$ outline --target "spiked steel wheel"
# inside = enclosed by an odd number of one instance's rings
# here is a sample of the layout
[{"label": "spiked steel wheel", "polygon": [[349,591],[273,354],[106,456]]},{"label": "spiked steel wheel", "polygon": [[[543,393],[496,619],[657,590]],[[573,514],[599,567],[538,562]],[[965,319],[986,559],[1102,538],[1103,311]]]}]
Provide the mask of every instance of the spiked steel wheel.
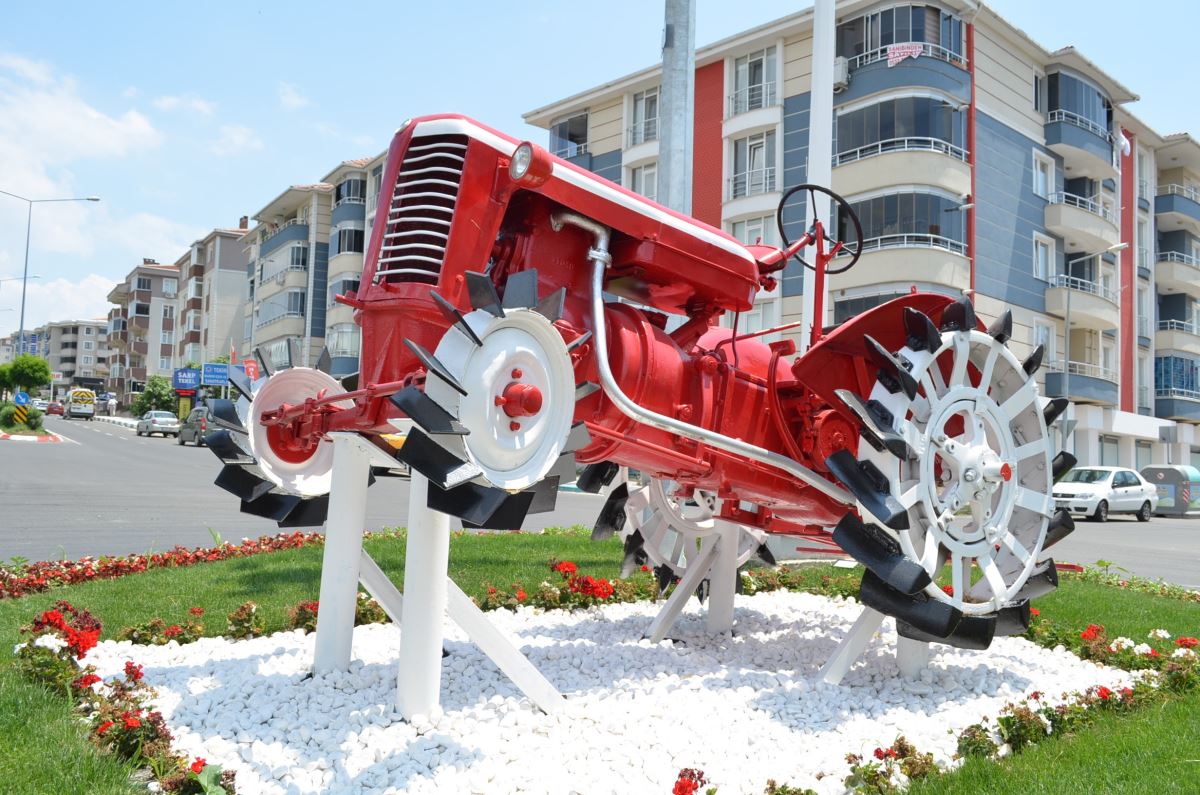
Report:
[{"label": "spiked steel wheel", "polygon": [[[1040,560],[1049,532],[1062,525],[1053,510],[1050,492],[1054,474],[1047,420],[1053,422],[1063,407],[1053,404],[1040,410],[1037,385],[1026,368],[1005,346],[1010,328],[1004,317],[987,333],[976,330],[973,309],[966,299],[947,306],[940,331],[925,317],[907,317],[908,343],[893,355],[868,338],[868,354],[879,367],[879,377],[865,404],[849,393],[840,397],[860,419],[870,406],[858,463],[846,453],[830,458],[830,466],[858,497],[864,522],[846,521],[838,529],[859,549],[870,553],[856,555],[874,574],[870,595],[864,581],[864,600],[901,619],[900,633],[920,639],[927,635],[968,647],[987,646],[993,632],[1004,632],[1028,601],[1046,571]],[[943,633],[946,624],[935,605],[981,621],[951,621],[953,633]],[[896,568],[900,559],[920,567],[920,571]],[[1066,534],[1052,533],[1052,543]]]},{"label": "spiked steel wheel", "polygon": [[[647,485],[631,490],[624,506],[626,518],[621,536],[626,540],[626,555],[623,576],[628,576],[636,565],[635,556],[641,550],[658,573],[670,570],[674,577],[682,577],[690,561],[698,557],[702,540],[718,531],[720,501],[713,492],[698,490],[688,491],[672,480],[652,478]],[[740,525],[737,561],[739,568],[753,557],[765,541],[765,534],[758,530]]]}]

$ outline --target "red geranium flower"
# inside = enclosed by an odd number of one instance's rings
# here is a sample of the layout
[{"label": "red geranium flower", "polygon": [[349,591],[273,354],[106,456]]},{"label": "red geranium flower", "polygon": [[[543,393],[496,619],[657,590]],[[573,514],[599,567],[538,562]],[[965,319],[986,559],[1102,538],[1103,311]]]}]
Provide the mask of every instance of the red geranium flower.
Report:
[{"label": "red geranium flower", "polygon": [[954,589],[952,585],[943,585],[942,588],[943,592],[952,597],[954,596]]},{"label": "red geranium flower", "polygon": [[1030,610],[1030,614],[1032,617],[1036,617],[1040,616],[1040,610],[1031,606]]},{"label": "red geranium flower", "polygon": [[1104,686],[1099,686],[1096,691],[1097,696],[1104,701],[1108,701],[1112,695],[1112,691],[1108,688]]},{"label": "red geranium flower", "polygon": [[1039,691],[1034,691],[1030,693],[1028,698],[1031,700],[1040,700],[1042,693]]},{"label": "red geranium flower", "polygon": [[567,561],[563,561],[556,564],[553,568],[554,571],[564,575],[574,575],[577,571],[577,566],[573,562]]},{"label": "red geranium flower", "polygon": [[1126,687],[1120,691],[1122,696],[1126,701],[1132,699],[1134,692],[1132,688]]},{"label": "red geranium flower", "polygon": [[114,725],[114,721],[105,721],[98,726],[96,730],[96,734],[100,736],[104,736],[110,728]]},{"label": "red geranium flower", "polygon": [[190,766],[191,771],[196,774],[200,774],[207,764],[206,759],[198,757]]},{"label": "red geranium flower", "polygon": [[526,592],[522,589],[518,588],[515,595],[518,601],[524,601],[527,597]]},{"label": "red geranium flower", "polygon": [[139,664],[136,664],[131,661],[126,661],[124,668],[125,675],[134,681],[140,681],[143,677],[143,666]]},{"label": "red geranium flower", "polygon": [[1102,625],[1090,624],[1080,635],[1081,639],[1087,641],[1095,640],[1099,634],[1104,632],[1104,628]]},{"label": "red geranium flower", "polygon": [[198,617],[203,616],[205,612],[204,608],[196,606],[189,609],[190,614]]},{"label": "red geranium flower", "polygon": [[164,635],[169,638],[177,636],[182,633],[182,628],[178,625],[173,624],[167,627],[164,631]]},{"label": "red geranium flower", "polygon": [[81,690],[101,681],[103,680],[98,675],[89,673],[80,676],[72,683],[74,687]]},{"label": "red geranium flower", "polygon": [[1176,646],[1182,648],[1192,648],[1200,644],[1200,639],[1193,637],[1181,637],[1176,639]]}]

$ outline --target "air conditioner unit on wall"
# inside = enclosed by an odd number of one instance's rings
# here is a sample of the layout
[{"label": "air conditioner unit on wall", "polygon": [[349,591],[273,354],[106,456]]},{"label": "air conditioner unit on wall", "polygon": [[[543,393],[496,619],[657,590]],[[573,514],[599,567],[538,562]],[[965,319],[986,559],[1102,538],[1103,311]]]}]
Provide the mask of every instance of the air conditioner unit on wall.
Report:
[{"label": "air conditioner unit on wall", "polygon": [[836,94],[848,88],[850,82],[848,62],[847,57],[839,56],[835,58],[834,66],[833,89]]}]

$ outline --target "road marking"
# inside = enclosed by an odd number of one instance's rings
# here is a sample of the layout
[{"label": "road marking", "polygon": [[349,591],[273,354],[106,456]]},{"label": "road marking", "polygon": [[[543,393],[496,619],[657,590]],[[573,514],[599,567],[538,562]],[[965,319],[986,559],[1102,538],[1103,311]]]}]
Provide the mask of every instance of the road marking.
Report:
[{"label": "road marking", "polygon": [[58,436],[64,441],[79,445],[79,442],[61,433],[57,433]]}]

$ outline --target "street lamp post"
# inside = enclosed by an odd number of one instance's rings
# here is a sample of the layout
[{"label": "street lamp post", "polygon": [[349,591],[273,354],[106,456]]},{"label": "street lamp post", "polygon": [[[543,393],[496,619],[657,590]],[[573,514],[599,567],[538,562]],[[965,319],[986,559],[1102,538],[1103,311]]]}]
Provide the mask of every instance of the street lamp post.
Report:
[{"label": "street lamp post", "polygon": [[21,355],[25,349],[24,326],[26,295],[27,282],[29,278],[28,269],[32,213],[32,206],[37,203],[85,201],[92,202],[97,202],[101,199],[96,196],[47,199],[31,199],[0,189],[0,194],[6,195],[18,199],[27,203],[27,221],[22,288],[17,355]]},{"label": "street lamp post", "polygon": [[[1069,400],[1070,390],[1070,370],[1071,296],[1074,288],[1068,283],[1066,289],[1065,331],[1062,388],[1062,396]],[[1120,252],[1129,247],[1129,242],[1119,242],[1100,252],[1080,258],[1076,261],[1084,261],[1093,257],[1100,257],[1108,253]],[[1060,426],[1062,437],[1060,449],[1065,451],[1068,438],[1068,422],[1073,411],[1069,411]]]}]

